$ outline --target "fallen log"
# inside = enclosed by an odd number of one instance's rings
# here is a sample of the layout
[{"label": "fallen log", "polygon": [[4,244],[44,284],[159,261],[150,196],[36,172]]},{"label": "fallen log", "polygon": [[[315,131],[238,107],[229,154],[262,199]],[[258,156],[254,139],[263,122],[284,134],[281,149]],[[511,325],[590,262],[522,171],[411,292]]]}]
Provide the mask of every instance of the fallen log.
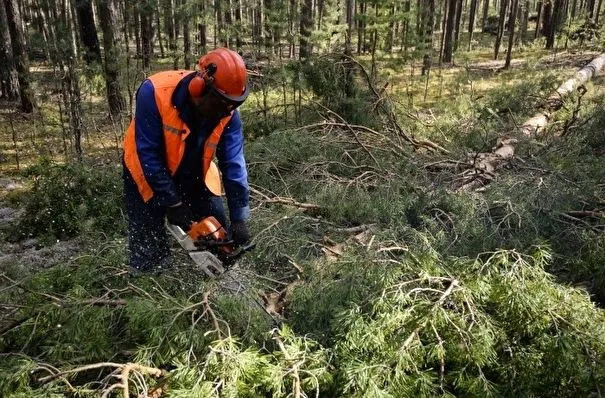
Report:
[{"label": "fallen log", "polygon": [[561,84],[555,92],[551,94],[547,100],[545,107],[538,113],[524,123],[521,127],[521,133],[527,136],[539,135],[545,128],[554,113],[560,109],[563,105],[563,99],[588,81],[596,74],[605,67],[605,53],[602,53],[577,72],[574,77]]}]

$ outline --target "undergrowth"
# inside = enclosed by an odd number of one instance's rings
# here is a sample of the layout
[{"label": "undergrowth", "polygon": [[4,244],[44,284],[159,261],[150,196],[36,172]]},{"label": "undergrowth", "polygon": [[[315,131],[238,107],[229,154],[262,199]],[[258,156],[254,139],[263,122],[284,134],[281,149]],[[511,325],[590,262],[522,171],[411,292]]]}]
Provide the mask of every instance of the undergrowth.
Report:
[{"label": "undergrowth", "polygon": [[[0,320],[0,395],[4,397],[96,396],[120,382],[113,370],[131,362],[157,370],[161,376],[141,368],[127,375],[131,395],[159,391],[166,397],[246,397],[269,396],[375,397],[442,396],[556,397],[598,396],[605,381],[605,313],[596,303],[605,300],[604,234],[598,218],[580,218],[574,211],[596,210],[601,204],[603,175],[600,125],[603,115],[596,107],[578,117],[574,134],[553,138],[544,146],[527,139],[519,142],[517,156],[506,163],[495,180],[478,191],[456,192],[450,188],[456,172],[435,173],[426,167],[437,155],[401,147],[402,133],[371,112],[358,116],[360,123],[377,130],[353,130],[319,105],[324,122],[256,136],[246,147],[253,192],[251,227],[258,247],[221,280],[205,280],[185,264],[159,275],[131,279],[126,276],[121,207],[121,180],[115,168],[41,165],[31,170],[33,189],[16,199],[26,208],[18,228],[26,235],[61,238],[82,234],[97,243],[80,256],[17,281],[1,274],[0,301],[9,310]],[[552,82],[548,76],[527,86],[515,86],[513,91],[526,97],[520,106],[503,88],[480,101],[461,101],[429,128],[428,136],[467,137],[460,142],[441,142],[458,155],[491,147],[499,134],[508,132],[525,115],[533,94],[547,90]],[[402,131],[418,131],[425,121],[410,117],[399,121]],[[94,369],[78,367],[102,363]]]}]

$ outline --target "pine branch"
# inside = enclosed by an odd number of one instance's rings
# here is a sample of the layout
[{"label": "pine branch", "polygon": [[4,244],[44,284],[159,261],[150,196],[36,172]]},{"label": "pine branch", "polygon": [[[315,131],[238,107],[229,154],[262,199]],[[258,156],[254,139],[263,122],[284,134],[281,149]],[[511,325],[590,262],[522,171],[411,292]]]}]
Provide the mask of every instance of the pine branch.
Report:
[{"label": "pine branch", "polygon": [[[436,308],[442,305],[445,300],[453,291],[455,287],[459,286],[459,280],[453,279],[448,287],[439,298],[437,302],[433,304],[429,312],[431,312]],[[426,318],[422,323],[413,330],[403,343],[399,349],[400,353],[408,347],[414,338],[420,331],[422,329],[426,326],[430,319]]]}]

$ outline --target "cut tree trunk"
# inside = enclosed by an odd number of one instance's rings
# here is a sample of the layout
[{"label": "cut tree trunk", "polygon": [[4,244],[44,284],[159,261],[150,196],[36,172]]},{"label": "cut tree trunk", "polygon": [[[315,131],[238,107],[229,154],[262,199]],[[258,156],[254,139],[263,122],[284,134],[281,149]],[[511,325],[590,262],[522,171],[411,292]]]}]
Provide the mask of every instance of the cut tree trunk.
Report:
[{"label": "cut tree trunk", "polygon": [[602,53],[588,64],[578,71],[575,76],[562,84],[547,100],[547,104],[543,110],[527,121],[521,127],[521,131],[524,135],[531,136],[538,135],[542,132],[554,113],[562,107],[564,98],[589,80],[605,66],[605,53]]},{"label": "cut tree trunk", "polygon": [[[498,172],[508,161],[514,157],[517,138],[507,137],[501,137],[491,151],[471,154],[463,161],[449,160],[444,160],[429,164],[424,167],[431,170],[456,170],[457,176],[452,182],[452,190],[457,191],[466,191],[480,188],[488,184],[496,178]],[[526,136],[539,135],[555,112],[562,107],[564,98],[585,83],[605,67],[605,53],[602,53],[588,64],[577,72],[575,76],[565,82],[550,96],[545,109],[524,123],[520,128],[519,133]]]}]

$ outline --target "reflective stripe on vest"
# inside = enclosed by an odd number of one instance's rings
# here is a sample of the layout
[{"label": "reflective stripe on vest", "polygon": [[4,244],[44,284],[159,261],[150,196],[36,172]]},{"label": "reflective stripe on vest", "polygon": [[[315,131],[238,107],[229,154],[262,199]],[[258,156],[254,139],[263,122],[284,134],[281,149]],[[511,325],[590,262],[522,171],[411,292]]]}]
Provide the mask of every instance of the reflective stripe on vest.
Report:
[{"label": "reflective stripe on vest", "polygon": [[[167,71],[155,74],[148,78],[153,83],[156,104],[162,120],[166,166],[171,176],[175,174],[183,158],[185,150],[185,139],[190,134],[190,130],[179,116],[178,111],[172,103],[172,96],[176,87],[181,80],[192,71]],[[136,131],[135,127],[136,117],[131,122],[125,134],[123,145],[124,149],[124,161],[137,186],[145,203],[153,197],[154,193],[145,178],[142,166],[137,152],[135,135]],[[222,195],[218,170],[212,161],[215,155],[217,146],[225,127],[231,119],[231,115],[220,120],[207,139],[204,145],[202,160],[203,164],[202,176],[209,190],[216,195]]]}]

